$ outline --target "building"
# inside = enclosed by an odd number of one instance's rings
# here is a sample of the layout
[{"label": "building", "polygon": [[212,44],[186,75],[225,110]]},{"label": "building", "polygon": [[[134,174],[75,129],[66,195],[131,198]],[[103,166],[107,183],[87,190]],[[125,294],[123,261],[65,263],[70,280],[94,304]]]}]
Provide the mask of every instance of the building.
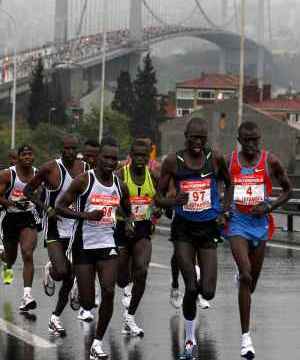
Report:
[{"label": "building", "polygon": [[[251,120],[256,122],[262,130],[262,135],[263,145],[277,154],[290,173],[295,174],[300,174],[300,130],[290,127],[287,123],[282,121],[268,113],[260,110],[249,104],[245,104],[243,117],[244,121]],[[194,112],[192,117],[201,116],[208,120],[209,126],[209,140],[211,144],[219,149],[225,154],[229,154],[235,148],[237,141],[237,129],[238,99],[229,99],[227,100],[206,105],[203,109]],[[167,121],[160,126],[161,136],[161,146],[162,154],[164,154],[182,149],[184,145],[184,130],[189,117],[184,118],[178,118]]]},{"label": "building", "polygon": [[[220,101],[238,97],[239,85],[239,76],[237,75],[211,73],[211,74],[202,73],[200,78],[189,80],[176,84],[176,116],[179,117],[189,115],[194,111],[201,108],[205,105],[214,103]],[[244,95],[244,99],[246,103],[258,102],[263,100],[267,100],[271,98],[271,85],[264,85],[263,90],[261,92],[256,79],[245,78]]]},{"label": "building", "polygon": [[252,104],[257,108],[262,111],[266,112],[282,121],[286,122],[289,125],[300,130],[300,97],[280,98],[272,99]]}]

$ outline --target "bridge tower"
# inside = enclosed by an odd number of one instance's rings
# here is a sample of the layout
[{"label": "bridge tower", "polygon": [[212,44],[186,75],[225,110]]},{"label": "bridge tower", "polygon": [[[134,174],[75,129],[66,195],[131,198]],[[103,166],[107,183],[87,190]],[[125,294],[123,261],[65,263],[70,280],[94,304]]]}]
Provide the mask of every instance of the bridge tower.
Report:
[{"label": "bridge tower", "polygon": [[141,47],[143,39],[143,35],[142,12],[142,0],[131,0],[130,7],[129,31],[129,33],[131,46],[137,50],[129,55],[129,68],[128,70],[133,80],[135,78],[138,66],[139,66],[141,59],[142,52],[146,50]]},{"label": "bridge tower", "polygon": [[[227,21],[228,13],[228,0],[221,0],[221,23],[224,28],[225,26]],[[221,74],[225,74],[226,72],[226,50],[223,48],[220,49],[219,68],[219,73]]]},{"label": "bridge tower", "polygon": [[257,33],[257,38],[259,49],[258,47],[257,70],[257,77],[259,84],[259,86],[262,86],[264,79],[264,73],[265,51],[264,47],[265,43],[265,0],[258,0],[258,12]]},{"label": "bridge tower", "polygon": [[68,0],[56,0],[55,5],[55,14],[54,41],[59,43],[63,43],[67,41],[68,31]]},{"label": "bridge tower", "polygon": [[130,38],[131,42],[135,45],[139,45],[142,41],[143,35],[142,14],[142,4],[141,0],[131,0],[130,9],[130,22],[129,26]]}]

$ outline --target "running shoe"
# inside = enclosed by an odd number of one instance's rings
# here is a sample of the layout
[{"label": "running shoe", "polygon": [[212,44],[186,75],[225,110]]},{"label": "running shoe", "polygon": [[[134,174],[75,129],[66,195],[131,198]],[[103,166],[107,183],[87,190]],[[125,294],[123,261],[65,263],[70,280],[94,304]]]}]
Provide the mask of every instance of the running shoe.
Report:
[{"label": "running shoe", "polygon": [[128,309],[130,305],[132,295],[131,292],[131,287],[132,289],[131,285],[129,285],[125,287],[123,291],[122,303],[125,308]]},{"label": "running shoe", "polygon": [[45,294],[50,297],[54,295],[55,293],[55,282],[52,278],[50,274],[50,269],[52,265],[50,261],[48,261],[44,269],[44,274],[43,285]]},{"label": "running shoe", "polygon": [[79,296],[78,289],[77,280],[75,277],[74,282],[74,283],[70,293],[70,304],[71,308],[75,311],[78,311],[80,308]]},{"label": "running shoe", "polygon": [[143,337],[144,335],[144,330],[138,327],[135,321],[135,319],[133,315],[129,315],[127,312],[125,315],[124,313],[124,323],[122,333],[123,335],[138,336]]},{"label": "running shoe", "polygon": [[8,268],[6,264],[4,262],[3,266],[2,275],[3,283],[7,285],[9,285],[13,282],[14,276],[14,272],[12,268]]},{"label": "running shoe", "polygon": [[193,341],[189,340],[187,340],[185,344],[184,353],[179,356],[179,360],[187,360],[194,359],[193,352],[194,348],[194,344]]},{"label": "running shoe", "polygon": [[179,309],[182,305],[183,300],[181,292],[176,288],[171,288],[170,295],[170,303],[175,309]]},{"label": "running shoe", "polygon": [[255,352],[251,337],[249,333],[246,333],[242,335],[241,340],[241,357],[250,360],[255,358]]},{"label": "running shoe", "polygon": [[202,309],[209,309],[211,306],[209,302],[200,295],[202,294],[199,294],[198,297],[198,306]]},{"label": "running shoe", "polygon": [[88,310],[86,310],[82,307],[80,307],[77,318],[80,320],[87,322],[90,322],[94,320],[94,316],[92,312]]},{"label": "running shoe", "polygon": [[102,347],[103,345],[102,341],[100,341],[96,343],[95,342],[93,343],[91,348],[90,351],[90,360],[108,359],[108,355],[104,352]]},{"label": "running shoe", "polygon": [[19,310],[23,312],[27,312],[27,311],[35,309],[37,307],[37,303],[36,302],[32,296],[31,294],[26,294],[28,295],[24,295],[21,301],[21,303],[19,309]]},{"label": "running shoe", "polygon": [[63,337],[67,336],[66,335],[66,330],[65,330],[59,317],[53,314],[52,314],[50,318],[48,326],[49,332],[52,335]]}]

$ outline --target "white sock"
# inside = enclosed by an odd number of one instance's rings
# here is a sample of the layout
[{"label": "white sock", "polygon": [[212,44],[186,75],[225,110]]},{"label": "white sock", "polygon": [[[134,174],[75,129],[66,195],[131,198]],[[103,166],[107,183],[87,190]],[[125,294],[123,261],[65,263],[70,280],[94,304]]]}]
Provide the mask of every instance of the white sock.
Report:
[{"label": "white sock", "polygon": [[131,296],[131,293],[133,284],[131,283],[129,283],[124,289],[124,295],[127,296]]},{"label": "white sock", "polygon": [[29,287],[24,287],[24,297],[32,295],[31,294],[31,289],[33,288]]},{"label": "white sock", "polygon": [[250,336],[250,332],[249,331],[247,332],[242,334],[242,338],[245,337]]},{"label": "white sock", "polygon": [[53,313],[51,317],[57,320],[59,319],[59,316],[57,316],[54,314]]},{"label": "white sock", "polygon": [[94,347],[101,346],[102,348],[102,341],[98,339],[95,338],[93,341],[93,342],[92,346],[96,346]]},{"label": "white sock", "polygon": [[191,340],[194,344],[196,343],[195,338],[195,320],[185,320],[185,327],[186,341]]},{"label": "white sock", "polygon": [[200,267],[197,265],[195,265],[196,277],[197,275],[197,281],[201,280],[200,279]]}]

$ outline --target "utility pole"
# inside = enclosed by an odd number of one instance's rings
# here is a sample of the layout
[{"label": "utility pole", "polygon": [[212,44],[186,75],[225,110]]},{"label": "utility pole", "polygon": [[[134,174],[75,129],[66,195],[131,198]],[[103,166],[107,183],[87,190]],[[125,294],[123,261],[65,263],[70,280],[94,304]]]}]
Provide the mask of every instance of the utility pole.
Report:
[{"label": "utility pole", "polygon": [[258,47],[257,68],[257,78],[260,89],[262,88],[264,80],[264,72],[265,52],[264,48],[265,42],[265,0],[258,0],[258,13],[257,34],[257,40],[259,48]]},{"label": "utility pole", "polygon": [[239,86],[239,94],[238,111],[238,115],[237,128],[238,126],[238,129],[242,122],[243,116],[243,101],[244,79],[244,74],[245,52],[245,0],[241,0],[241,7],[240,20],[241,18],[240,27],[241,32],[240,39],[240,65]]}]

